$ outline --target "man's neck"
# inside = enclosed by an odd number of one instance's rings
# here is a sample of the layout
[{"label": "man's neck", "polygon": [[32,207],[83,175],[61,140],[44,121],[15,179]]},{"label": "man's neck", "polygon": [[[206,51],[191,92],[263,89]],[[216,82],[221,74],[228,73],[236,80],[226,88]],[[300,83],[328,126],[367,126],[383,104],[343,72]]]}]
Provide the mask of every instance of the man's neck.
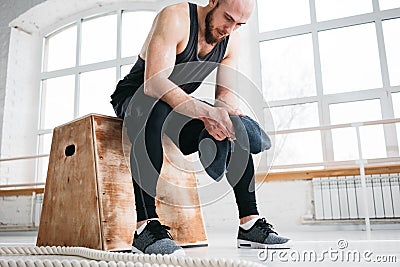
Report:
[{"label": "man's neck", "polygon": [[198,4],[197,8],[198,26],[198,40],[200,40],[205,42],[205,26],[206,28],[205,22],[205,18],[208,12],[211,10],[209,6],[204,6],[206,7],[200,6]]}]

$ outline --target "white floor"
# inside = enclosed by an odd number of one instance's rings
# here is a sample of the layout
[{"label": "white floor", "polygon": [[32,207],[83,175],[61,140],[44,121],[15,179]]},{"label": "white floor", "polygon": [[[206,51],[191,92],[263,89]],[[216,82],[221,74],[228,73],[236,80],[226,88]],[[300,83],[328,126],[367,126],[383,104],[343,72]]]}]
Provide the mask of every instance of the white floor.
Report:
[{"label": "white floor", "polygon": [[[366,233],[363,231],[343,231],[329,232],[323,231],[301,232],[284,233],[293,240],[293,247],[288,250],[268,250],[240,249],[236,248],[236,240],[235,233],[221,229],[211,229],[207,231],[208,241],[208,247],[199,247],[185,248],[186,254],[191,257],[237,259],[252,261],[270,266],[283,266],[289,264],[299,266],[319,265],[322,266],[330,265],[353,266],[361,266],[367,263],[370,266],[400,266],[400,230],[377,230],[371,232],[371,240],[366,240]],[[23,245],[35,245],[37,232],[0,232],[0,246]],[[0,260],[15,259],[19,258],[28,259],[83,259],[78,257],[42,256],[38,257],[28,256],[8,256],[0,255]]]}]

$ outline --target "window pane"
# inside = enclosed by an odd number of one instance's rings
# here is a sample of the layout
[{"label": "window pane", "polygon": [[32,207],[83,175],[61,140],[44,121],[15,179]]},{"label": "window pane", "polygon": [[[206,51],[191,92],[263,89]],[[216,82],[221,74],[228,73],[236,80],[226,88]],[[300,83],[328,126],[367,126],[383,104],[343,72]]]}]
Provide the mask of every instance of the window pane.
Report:
[{"label": "window pane", "polygon": [[400,118],[400,92],[396,93],[392,93],[392,98],[394,113],[396,118]]},{"label": "window pane", "polygon": [[38,181],[36,182],[46,182],[47,173],[48,169],[49,158],[48,157],[38,158]]},{"label": "window pane", "polygon": [[334,158],[335,161],[354,160],[359,159],[358,152],[358,146],[356,132],[354,128],[345,128],[341,129],[332,129],[332,135]]},{"label": "window pane", "polygon": [[75,82],[75,78],[73,75],[45,80],[42,83],[42,91],[43,97],[42,110],[45,110],[42,113],[44,117],[41,119],[42,123],[42,129],[50,129],[67,122],[73,119],[74,115],[74,100]]},{"label": "window pane", "polygon": [[[361,101],[337,104],[333,104],[329,105],[330,111],[331,124],[335,124],[359,122],[382,119],[380,101],[378,100],[369,100],[365,101]],[[356,131],[354,127],[350,128],[336,129],[332,130],[332,135],[334,150],[334,160],[353,160],[359,158]],[[360,128],[361,145],[364,158],[375,158],[386,157],[386,149],[383,129],[383,125],[376,125],[372,126],[364,126]]]},{"label": "window pane", "polygon": [[387,157],[386,152],[386,148],[384,132],[382,125],[373,125],[367,126],[360,127],[360,134],[362,150],[363,157],[368,159],[373,158],[382,158]]},{"label": "window pane", "polygon": [[82,43],[81,64],[86,64],[109,60],[116,58],[117,28],[117,15],[109,15],[101,17],[87,20],[82,23]]},{"label": "window pane", "polygon": [[43,135],[39,135],[39,154],[49,154],[51,149],[52,138],[52,134],[41,134]]},{"label": "window pane", "polygon": [[274,165],[298,164],[305,163],[314,163],[323,161],[322,152],[321,140],[320,131],[314,132],[308,132],[291,134],[283,135],[277,135],[275,139],[275,156]]},{"label": "window pane", "polygon": [[[45,134],[39,136],[39,154],[49,154],[50,152],[51,145],[52,139],[52,134]],[[49,160],[48,156],[43,158],[39,158],[38,161],[38,182],[45,182],[46,180],[48,165]]]},{"label": "window pane", "polygon": [[325,93],[336,93],[345,92],[382,87],[377,41],[376,37],[374,24],[367,24],[319,32],[320,49],[323,85]]},{"label": "window pane", "polygon": [[301,97],[316,95],[316,91],[314,69],[311,34],[297,36],[269,41],[260,43],[261,63],[262,67],[263,87],[264,96],[268,101]]},{"label": "window pane", "polygon": [[123,12],[122,17],[122,57],[134,56],[139,54],[143,44],[152,25],[153,20],[156,15],[156,12],[150,11],[141,11],[137,12]]},{"label": "window pane", "polygon": [[79,112],[80,116],[82,116],[91,113],[96,113],[105,115],[116,116],[110,103],[110,95],[114,92],[116,84],[115,79],[115,69],[113,68],[83,73],[82,73],[80,77],[80,95]]},{"label": "window pane", "polygon": [[[400,92],[396,93],[392,93],[392,103],[393,101],[394,114],[395,118],[400,118]],[[397,139],[399,147],[400,150],[400,123],[396,123]]]},{"label": "window pane", "polygon": [[129,75],[129,73],[132,68],[134,64],[129,64],[131,65],[123,65],[121,68],[121,79],[125,77],[128,73]]},{"label": "window pane", "polygon": [[276,130],[291,129],[319,126],[318,107],[318,103],[308,103],[306,104],[293,105],[287,106],[270,108],[271,113],[273,117]]},{"label": "window pane", "polygon": [[320,21],[333,19],[351,16],[361,14],[368,13],[373,11],[372,1],[359,0],[315,0],[317,20]]},{"label": "window pane", "polygon": [[379,0],[380,9],[382,10],[395,8],[399,8],[400,6],[400,1],[398,0]]},{"label": "window pane", "polygon": [[[378,158],[382,158],[386,157],[386,148],[383,127],[380,125],[374,125],[372,126],[366,126],[360,127],[360,137],[361,141],[362,155],[364,159]],[[332,129],[332,135],[334,151],[334,160],[340,161],[345,160],[354,160],[359,159],[357,137],[355,128],[345,128],[341,129]]]},{"label": "window pane", "polygon": [[400,19],[394,19],[390,20],[386,20],[382,22],[386,52],[389,72],[390,82],[391,86],[400,85],[400,53],[399,49],[400,45]]},{"label": "window pane", "polygon": [[309,0],[278,0],[280,1],[272,0],[257,0],[258,12],[259,28],[260,32],[268,31],[278,29],[307,24],[311,23],[310,19]]},{"label": "window pane", "polygon": [[75,25],[64,29],[56,34],[47,37],[47,42],[48,48],[47,69],[44,71],[50,71],[65,68],[73,67],[76,63],[76,44],[77,32],[77,28]]},{"label": "window pane", "polygon": [[373,100],[350,102],[346,103],[334,104],[329,105],[330,112],[330,116],[331,124],[352,123],[357,122],[361,122],[374,120],[378,120],[382,119],[381,112],[380,101],[377,99]]}]

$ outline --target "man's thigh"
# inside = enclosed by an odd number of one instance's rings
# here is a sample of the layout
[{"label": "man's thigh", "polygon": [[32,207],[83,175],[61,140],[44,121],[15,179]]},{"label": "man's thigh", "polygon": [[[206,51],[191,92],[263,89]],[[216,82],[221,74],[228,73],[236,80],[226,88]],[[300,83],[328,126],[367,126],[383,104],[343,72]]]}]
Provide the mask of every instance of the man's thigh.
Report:
[{"label": "man's thigh", "polygon": [[187,155],[198,151],[198,138],[200,134],[204,129],[204,123],[198,119],[194,119],[179,113],[172,111],[169,115],[166,121],[165,126],[165,132],[171,139],[179,148],[184,155]]}]

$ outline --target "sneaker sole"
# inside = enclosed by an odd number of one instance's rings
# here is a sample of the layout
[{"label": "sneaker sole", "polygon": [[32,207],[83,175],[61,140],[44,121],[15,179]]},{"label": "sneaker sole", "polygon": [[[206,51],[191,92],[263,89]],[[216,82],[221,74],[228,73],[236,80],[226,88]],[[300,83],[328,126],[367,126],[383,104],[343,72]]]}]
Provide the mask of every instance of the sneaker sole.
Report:
[{"label": "sneaker sole", "polygon": [[[172,253],[167,255],[172,255],[178,257],[184,257],[185,255],[185,251],[183,249],[179,249],[175,251]],[[133,246],[132,247],[132,253],[145,254],[145,253]]]},{"label": "sneaker sole", "polygon": [[237,246],[238,248],[249,249],[263,249],[267,248],[274,249],[290,249],[292,246],[292,240],[289,240],[288,242],[281,244],[267,244],[249,241],[247,240],[237,239]]}]

